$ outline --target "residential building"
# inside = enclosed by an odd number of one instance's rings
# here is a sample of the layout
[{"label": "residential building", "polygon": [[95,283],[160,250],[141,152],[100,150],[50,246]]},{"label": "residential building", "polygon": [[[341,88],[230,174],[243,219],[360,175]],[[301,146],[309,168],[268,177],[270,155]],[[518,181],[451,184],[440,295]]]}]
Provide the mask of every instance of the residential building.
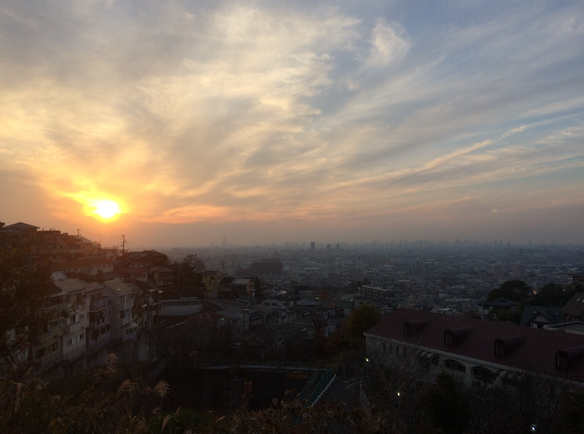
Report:
[{"label": "residential building", "polygon": [[565,314],[564,321],[567,322],[572,322],[577,321],[581,322],[584,321],[584,293],[577,293],[565,304],[561,311]]},{"label": "residential building", "polygon": [[522,315],[520,322],[521,327],[522,326],[537,328],[545,328],[545,326],[558,324],[562,323],[564,319],[564,315],[561,308],[536,306],[525,306]]},{"label": "residential building", "polygon": [[131,287],[118,278],[113,280],[104,282],[105,293],[111,299],[112,307],[111,325],[112,341],[123,342],[136,339],[138,328],[136,310],[136,301],[139,291],[137,287]]},{"label": "residential building", "polygon": [[514,301],[503,298],[500,298],[495,300],[489,301],[485,301],[477,303],[479,310],[479,314],[482,319],[488,319],[490,312],[503,311],[516,310],[518,303]]},{"label": "residential building", "polygon": [[149,280],[156,286],[160,288],[163,287],[167,287],[173,285],[175,274],[173,270],[169,268],[160,266],[156,266],[148,269]]},{"label": "residential building", "polygon": [[219,294],[220,285],[223,278],[223,274],[220,271],[214,270],[203,271],[202,278],[202,282],[204,287],[205,293],[205,298],[218,298]]},{"label": "residential building", "polygon": [[484,321],[464,317],[444,315],[406,309],[399,309],[365,333],[368,355],[386,364],[395,363],[396,359],[410,357],[412,363],[417,363],[430,378],[440,372],[449,372],[468,382],[474,379],[489,379],[492,384],[504,384],[518,379],[530,373],[584,387],[584,335],[524,327],[504,322]]},{"label": "residential building", "polygon": [[111,310],[110,299],[105,292],[105,287],[101,284],[93,282],[87,285],[88,290],[87,295],[89,299],[89,319],[86,336],[86,346],[88,354],[93,353],[107,346],[111,340]]}]

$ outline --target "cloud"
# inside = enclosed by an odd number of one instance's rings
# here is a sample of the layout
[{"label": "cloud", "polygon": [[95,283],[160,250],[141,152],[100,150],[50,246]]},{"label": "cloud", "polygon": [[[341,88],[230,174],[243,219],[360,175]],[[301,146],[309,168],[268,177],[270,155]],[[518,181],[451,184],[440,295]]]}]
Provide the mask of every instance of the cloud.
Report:
[{"label": "cloud", "polygon": [[440,208],[445,203],[493,203],[484,209],[506,209],[494,200],[502,190],[533,200],[546,182],[563,194],[574,193],[572,172],[582,167],[582,82],[583,40],[581,7],[503,6],[483,11],[484,5],[445,6],[444,16],[462,16],[459,20],[428,17],[419,23],[389,7],[384,17],[370,4],[360,12],[343,5],[315,7],[309,4],[269,6],[258,3],[162,3],[148,0],[123,2],[100,1],[27,6],[20,2],[5,2],[0,8],[0,72],[2,105],[0,112],[0,156],[53,199],[101,195],[125,202],[130,217],[149,223],[323,221],[409,213],[424,221],[415,210]]}]

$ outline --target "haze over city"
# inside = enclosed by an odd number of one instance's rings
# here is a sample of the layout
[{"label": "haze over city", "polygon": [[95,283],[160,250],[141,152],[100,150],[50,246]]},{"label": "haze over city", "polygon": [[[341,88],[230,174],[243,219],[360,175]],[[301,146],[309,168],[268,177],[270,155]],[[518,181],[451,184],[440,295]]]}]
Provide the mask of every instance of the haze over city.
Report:
[{"label": "haze over city", "polygon": [[429,239],[509,240],[513,243],[584,243],[584,4],[578,1],[548,2],[308,2],[256,1],[222,2],[153,1],[25,2],[6,0],[0,6],[0,219],[8,224],[21,221],[74,233],[78,228],[85,237],[114,246],[125,233],[131,248],[220,244],[225,236],[230,244],[253,244],[315,241],[319,243]]}]

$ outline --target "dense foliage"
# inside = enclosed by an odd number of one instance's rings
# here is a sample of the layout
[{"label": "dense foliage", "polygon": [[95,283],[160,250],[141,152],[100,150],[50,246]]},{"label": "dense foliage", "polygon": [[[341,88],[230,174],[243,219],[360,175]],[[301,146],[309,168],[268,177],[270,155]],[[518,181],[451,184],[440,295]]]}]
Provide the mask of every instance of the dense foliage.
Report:
[{"label": "dense foliage", "polygon": [[348,334],[349,338],[353,344],[364,342],[364,337],[363,333],[365,332],[381,321],[382,317],[380,312],[372,306],[368,304],[363,304],[356,308],[351,314],[348,324]]}]

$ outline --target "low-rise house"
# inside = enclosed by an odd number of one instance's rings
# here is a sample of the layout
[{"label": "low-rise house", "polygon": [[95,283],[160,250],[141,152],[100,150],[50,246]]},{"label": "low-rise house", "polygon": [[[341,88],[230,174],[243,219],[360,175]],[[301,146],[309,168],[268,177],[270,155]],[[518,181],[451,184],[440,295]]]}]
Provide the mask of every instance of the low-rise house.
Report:
[{"label": "low-rise house", "polygon": [[503,298],[500,298],[495,300],[489,301],[485,301],[477,303],[479,307],[479,314],[482,319],[487,319],[491,312],[516,310],[518,303],[514,301]]},{"label": "low-rise house", "polygon": [[271,309],[285,309],[293,307],[293,302],[285,298],[286,297],[275,296],[275,297],[264,299],[262,303],[265,306]]},{"label": "low-rise house", "polygon": [[350,301],[340,300],[336,300],[335,303],[336,317],[339,318],[348,318],[351,314],[354,309],[354,304]]},{"label": "low-rise house", "polygon": [[137,266],[141,268],[150,269],[158,266],[165,267],[169,265],[168,256],[160,252],[153,250],[145,250],[140,252],[130,252],[126,253],[125,257],[128,261]]},{"label": "low-rise house", "polygon": [[142,268],[138,266],[131,264],[126,261],[120,263],[115,265],[114,270],[114,278],[119,279],[128,279],[144,281],[148,281],[148,273],[146,268]]},{"label": "low-rise house", "polygon": [[525,306],[522,315],[520,322],[521,327],[522,326],[537,328],[544,328],[545,326],[563,323],[564,315],[561,308],[536,306]]},{"label": "low-rise house", "polygon": [[92,281],[98,281],[109,280],[113,278],[114,264],[113,260],[97,257],[88,257],[60,264],[56,264],[53,268],[57,270],[61,270],[69,276],[77,276],[82,279]]},{"label": "low-rise house", "polygon": [[253,279],[245,278],[235,278],[231,284],[232,293],[237,297],[242,296],[251,296],[254,291],[254,283]]},{"label": "low-rise house", "polygon": [[173,284],[175,274],[173,270],[169,268],[160,266],[156,266],[148,269],[149,280],[158,287],[167,287]]},{"label": "low-rise house", "polygon": [[262,304],[258,304],[254,306],[253,305],[253,309],[258,312],[262,319],[262,324],[268,325],[276,322],[276,318],[271,308],[266,306]]},{"label": "low-rise house", "polygon": [[202,283],[205,289],[205,298],[215,298],[219,296],[219,291],[221,282],[223,278],[223,274],[219,271],[215,270],[210,270],[202,272]]},{"label": "low-rise house", "polygon": [[584,321],[584,293],[577,293],[565,304],[561,311],[565,314],[564,320],[565,322]]}]

